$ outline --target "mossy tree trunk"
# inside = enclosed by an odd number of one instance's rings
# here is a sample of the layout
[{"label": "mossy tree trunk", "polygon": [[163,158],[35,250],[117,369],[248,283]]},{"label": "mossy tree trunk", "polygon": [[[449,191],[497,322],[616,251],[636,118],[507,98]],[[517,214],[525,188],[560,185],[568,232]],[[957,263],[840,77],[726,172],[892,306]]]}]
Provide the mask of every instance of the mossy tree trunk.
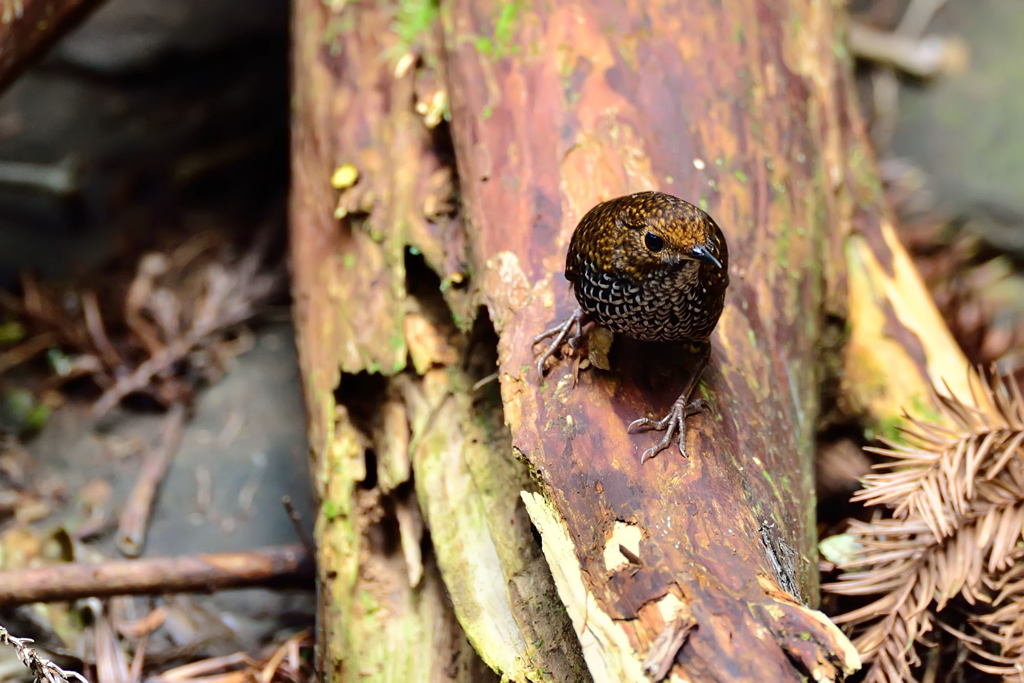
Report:
[{"label": "mossy tree trunk", "polygon": [[518,494],[533,487],[525,466],[513,459],[495,384],[474,391],[473,384],[494,369],[494,339],[469,290],[464,228],[455,202],[450,145],[439,122],[446,106],[439,22],[431,3],[328,3],[306,0],[295,3],[292,247],[296,325],[308,407],[316,493],[321,502],[317,528],[320,592],[319,662],[328,680],[490,680],[492,669],[517,680],[586,678],[576,641]]},{"label": "mossy tree trunk", "polygon": [[[332,3],[301,0],[295,4],[295,103],[292,238],[297,323],[320,501],[321,661],[330,676],[480,680],[483,664],[514,680],[638,680],[675,674],[697,680],[797,680],[802,673],[829,679],[857,666],[849,641],[814,608],[817,596],[812,460],[823,385],[837,380],[826,368],[841,367],[843,407],[884,425],[926,393],[928,379],[962,377],[963,362],[885,218],[874,167],[854,110],[835,7],[817,0],[550,4],[516,2]],[[654,374],[634,359],[650,354],[616,341],[613,372],[586,370],[574,387],[567,362],[540,382],[532,370],[530,338],[570,311],[573,302],[561,274],[568,237],[580,216],[597,201],[654,187],[706,207],[731,243],[732,282],[703,387],[714,408],[691,420],[687,460],[673,449],[640,466],[639,455],[658,435],[627,435],[625,426],[635,415],[662,413],[683,379],[685,358],[665,357]],[[827,363],[820,342],[828,320],[848,320],[849,339],[839,363]],[[436,124],[450,98],[451,140]],[[543,557],[530,530],[530,521],[542,535]],[[496,369],[500,386],[481,384]]]}]

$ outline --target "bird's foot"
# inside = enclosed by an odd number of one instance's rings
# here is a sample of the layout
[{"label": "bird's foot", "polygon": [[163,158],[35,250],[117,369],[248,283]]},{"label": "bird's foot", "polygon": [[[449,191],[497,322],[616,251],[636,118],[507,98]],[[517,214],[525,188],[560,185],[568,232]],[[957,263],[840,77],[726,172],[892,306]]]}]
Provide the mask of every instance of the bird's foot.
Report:
[{"label": "bird's foot", "polygon": [[652,458],[671,445],[673,436],[678,436],[678,446],[683,458],[687,456],[685,448],[686,424],[686,418],[700,412],[708,407],[707,401],[703,398],[690,401],[680,397],[673,405],[669,412],[659,420],[644,417],[633,421],[628,428],[628,433],[634,433],[658,430],[666,432],[658,444],[645,450],[641,457],[641,464],[648,459]]},{"label": "bird's foot", "polygon": [[[545,365],[548,359],[554,356],[559,350],[563,344],[568,344],[570,351],[570,355],[575,355],[582,344],[585,334],[591,323],[586,313],[578,309],[563,322],[551,328],[536,336],[533,340],[534,346],[549,338],[553,339],[538,357],[536,367],[539,376],[543,377],[545,373]],[[578,373],[578,364],[574,371]]]}]

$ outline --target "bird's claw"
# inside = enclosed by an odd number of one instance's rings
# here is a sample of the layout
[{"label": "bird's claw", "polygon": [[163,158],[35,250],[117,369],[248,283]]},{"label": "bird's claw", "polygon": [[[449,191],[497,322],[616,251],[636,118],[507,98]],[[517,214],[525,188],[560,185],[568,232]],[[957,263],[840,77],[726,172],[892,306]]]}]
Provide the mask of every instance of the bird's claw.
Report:
[{"label": "bird's claw", "polygon": [[641,456],[641,464],[647,460],[652,458],[670,446],[674,435],[678,434],[678,447],[683,457],[687,457],[685,446],[686,427],[685,422],[686,418],[700,412],[708,407],[707,401],[701,398],[691,401],[676,401],[668,413],[659,420],[645,417],[633,421],[628,427],[627,432],[632,433],[651,431],[665,431],[664,436],[656,445],[645,450]]},{"label": "bird's claw", "polygon": [[578,308],[571,316],[561,323],[546,330],[534,338],[532,344],[534,346],[548,338],[554,338],[539,356],[535,366],[540,377],[544,376],[544,366],[548,359],[555,355],[563,344],[568,344],[572,353],[576,353],[582,344],[586,330],[589,326],[586,314]]}]

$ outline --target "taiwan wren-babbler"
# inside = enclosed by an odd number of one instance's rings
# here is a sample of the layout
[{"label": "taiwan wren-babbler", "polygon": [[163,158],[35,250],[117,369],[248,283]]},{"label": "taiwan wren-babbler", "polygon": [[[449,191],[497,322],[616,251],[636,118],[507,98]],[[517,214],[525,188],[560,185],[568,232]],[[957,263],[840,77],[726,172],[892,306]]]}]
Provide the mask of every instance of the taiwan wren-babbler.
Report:
[{"label": "taiwan wren-babbler", "polygon": [[596,324],[641,342],[683,342],[697,361],[683,391],[665,416],[658,420],[643,417],[629,424],[629,433],[659,429],[666,433],[659,443],[642,454],[641,463],[669,446],[676,434],[680,451],[685,455],[685,420],[706,406],[702,399],[690,400],[710,355],[710,336],[722,313],[728,278],[728,248],[722,231],[707,213],[685,201],[661,192],[647,191],[620,197],[596,205],[581,219],[572,236],[566,259],[565,276],[571,284],[579,307],[567,320],[537,336],[534,343],[552,339],[537,360],[538,373],[543,375],[546,361],[566,343],[575,354],[590,326]]}]

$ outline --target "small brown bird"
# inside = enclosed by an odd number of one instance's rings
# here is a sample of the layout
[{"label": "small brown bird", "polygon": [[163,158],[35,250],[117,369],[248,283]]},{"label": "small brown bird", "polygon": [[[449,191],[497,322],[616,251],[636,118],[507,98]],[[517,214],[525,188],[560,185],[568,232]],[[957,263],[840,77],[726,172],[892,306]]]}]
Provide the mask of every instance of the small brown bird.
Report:
[{"label": "small brown bird", "polygon": [[642,454],[641,463],[669,446],[676,433],[680,450],[685,457],[685,420],[706,406],[702,399],[690,401],[710,354],[710,336],[722,313],[728,278],[728,248],[721,229],[707,213],[685,201],[662,192],[645,191],[599,203],[584,216],[573,233],[566,259],[565,277],[572,285],[579,307],[567,320],[535,337],[534,344],[553,338],[537,360],[537,372],[543,376],[545,363],[565,342],[575,354],[589,327],[595,323],[636,340],[647,342],[685,342],[698,360],[686,387],[669,411],[662,419],[639,418],[629,425],[628,432],[662,430],[666,433],[659,443]]}]

